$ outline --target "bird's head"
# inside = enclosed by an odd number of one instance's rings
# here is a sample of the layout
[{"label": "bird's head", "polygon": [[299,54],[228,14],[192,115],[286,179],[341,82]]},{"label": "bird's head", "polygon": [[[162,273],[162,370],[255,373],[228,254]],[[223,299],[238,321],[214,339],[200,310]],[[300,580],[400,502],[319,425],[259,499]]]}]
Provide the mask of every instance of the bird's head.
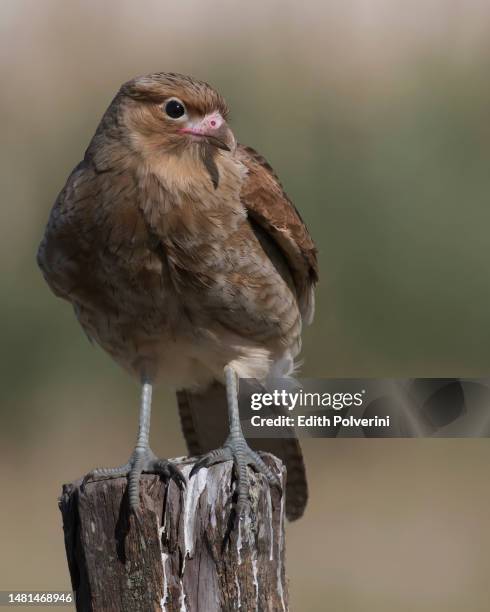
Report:
[{"label": "bird's head", "polygon": [[171,73],[157,73],[147,76],[137,77],[123,85],[120,91],[124,124],[129,128],[129,135],[136,147],[152,153],[164,151],[206,148],[234,151],[236,144],[234,136],[226,121],[228,110],[224,99],[208,84],[179,74]]}]

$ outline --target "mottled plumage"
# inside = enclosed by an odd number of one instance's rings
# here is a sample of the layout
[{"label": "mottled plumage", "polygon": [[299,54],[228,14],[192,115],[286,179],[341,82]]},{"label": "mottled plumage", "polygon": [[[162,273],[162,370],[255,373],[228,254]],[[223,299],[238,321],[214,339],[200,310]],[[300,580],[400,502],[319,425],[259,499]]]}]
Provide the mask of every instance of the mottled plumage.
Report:
[{"label": "mottled plumage", "polygon": [[[239,376],[265,380],[269,375],[289,375],[300,348],[302,323],[311,321],[313,313],[313,288],[317,279],[316,252],[306,227],[267,162],[251,149],[237,144],[226,123],[227,107],[221,96],[206,84],[181,75],[161,73],[137,78],[123,85],[107,110],[87,150],[83,161],[74,169],[53,208],[38,255],[39,264],[53,293],[71,302],[84,331],[132,374],[151,383],[162,380],[178,389],[203,396],[211,383],[224,383],[223,368],[229,363]],[[166,116],[162,106],[174,97],[185,106],[186,122]]]}]

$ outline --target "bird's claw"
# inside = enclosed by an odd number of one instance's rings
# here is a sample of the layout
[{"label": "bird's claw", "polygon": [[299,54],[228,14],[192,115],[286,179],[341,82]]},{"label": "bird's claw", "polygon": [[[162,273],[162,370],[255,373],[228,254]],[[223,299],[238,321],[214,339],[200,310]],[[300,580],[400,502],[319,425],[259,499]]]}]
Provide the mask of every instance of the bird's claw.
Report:
[{"label": "bird's claw", "polygon": [[160,475],[167,483],[172,479],[181,490],[185,487],[186,483],[185,478],[178,468],[170,461],[156,457],[149,447],[145,449],[136,448],[130,459],[126,464],[113,468],[97,468],[88,473],[82,480],[81,491],[84,492],[87,484],[91,482],[122,477],[128,477],[129,506],[132,513],[137,513],[139,506],[139,487],[140,477],[142,473]]},{"label": "bird's claw", "polygon": [[95,482],[100,480],[113,479],[121,477],[127,477],[131,468],[131,463],[129,462],[125,464],[117,467],[111,468],[102,468],[100,467],[93,470],[86,474],[83,479],[80,488],[84,493],[87,484],[90,482]]},{"label": "bird's claw", "polygon": [[282,485],[280,480],[267,464],[263,461],[262,456],[263,453],[260,451],[255,452],[250,449],[250,452],[253,453],[255,460],[254,462],[249,464],[256,472],[264,474],[267,478],[269,485],[275,487],[282,495]]},{"label": "bird's claw", "polygon": [[275,487],[282,493],[282,486],[280,480],[263,460],[259,453],[251,449],[243,436],[229,437],[223,447],[212,451],[201,457],[195,464],[190,473],[189,478],[198,473],[200,469],[209,467],[215,464],[226,461],[233,460],[234,466],[234,473],[237,481],[235,510],[236,516],[239,520],[244,520],[250,505],[249,492],[250,486],[248,470],[249,465],[255,472],[263,474],[266,478],[270,486]]},{"label": "bird's claw", "polygon": [[184,489],[186,485],[186,480],[181,471],[172,462],[165,459],[160,459],[156,458],[153,464],[152,462],[149,467],[142,470],[143,473],[154,474],[161,475],[166,482],[173,480],[180,490]]},{"label": "bird's claw", "polygon": [[189,478],[193,477],[196,474],[203,468],[208,468],[213,465],[227,461],[233,460],[233,455],[231,450],[226,446],[216,449],[202,456],[194,465],[189,475]]}]

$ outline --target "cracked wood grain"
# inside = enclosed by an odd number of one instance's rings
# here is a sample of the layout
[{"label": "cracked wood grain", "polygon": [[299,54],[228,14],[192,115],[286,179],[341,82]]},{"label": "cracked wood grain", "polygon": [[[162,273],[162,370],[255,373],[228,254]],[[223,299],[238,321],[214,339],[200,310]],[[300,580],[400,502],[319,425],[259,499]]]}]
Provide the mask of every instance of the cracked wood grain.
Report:
[{"label": "cracked wood grain", "polygon": [[[232,482],[232,462],[226,462],[201,471],[190,480],[182,493],[173,482],[166,484],[155,476],[143,475],[141,484],[140,521],[127,513],[126,479],[106,480],[88,484],[84,492],[80,491],[80,481],[64,486],[60,504],[63,520],[67,558],[73,586],[76,593],[76,610],[84,612],[149,612],[153,611],[182,612],[260,611],[281,612],[288,610],[288,596],[285,572],[284,499],[277,490],[271,490],[263,475],[251,473],[251,511],[245,521],[232,529],[233,516],[231,500],[234,489]],[[285,471],[280,461],[270,454],[264,458],[281,480],[284,489]],[[187,479],[194,463],[192,459],[176,459],[176,463]]]}]

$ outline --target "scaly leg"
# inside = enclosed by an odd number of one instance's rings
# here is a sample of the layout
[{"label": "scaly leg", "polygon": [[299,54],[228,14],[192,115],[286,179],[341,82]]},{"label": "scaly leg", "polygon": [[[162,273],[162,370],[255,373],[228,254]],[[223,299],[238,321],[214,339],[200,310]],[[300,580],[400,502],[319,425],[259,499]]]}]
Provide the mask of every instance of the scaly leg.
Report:
[{"label": "scaly leg", "polygon": [[128,477],[128,492],[129,504],[131,511],[136,512],[139,506],[139,481],[142,473],[160,474],[165,480],[173,479],[181,489],[185,484],[185,479],[179,470],[169,460],[157,458],[149,446],[149,437],[151,413],[152,385],[144,381],[142,388],[138,436],[135,448],[129,460],[126,464],[113,468],[96,468],[83,478],[82,489],[88,482],[121,477]]},{"label": "scaly leg", "polygon": [[204,467],[230,460],[234,461],[234,469],[237,482],[237,491],[236,514],[239,519],[243,518],[249,505],[249,483],[248,465],[256,471],[265,475],[270,485],[282,489],[279,479],[265,463],[257,452],[253,451],[249,446],[243,434],[240,422],[238,399],[238,392],[237,375],[231,366],[227,365],[224,369],[229,420],[229,434],[223,446],[204,455],[194,466],[190,474],[190,478]]}]

